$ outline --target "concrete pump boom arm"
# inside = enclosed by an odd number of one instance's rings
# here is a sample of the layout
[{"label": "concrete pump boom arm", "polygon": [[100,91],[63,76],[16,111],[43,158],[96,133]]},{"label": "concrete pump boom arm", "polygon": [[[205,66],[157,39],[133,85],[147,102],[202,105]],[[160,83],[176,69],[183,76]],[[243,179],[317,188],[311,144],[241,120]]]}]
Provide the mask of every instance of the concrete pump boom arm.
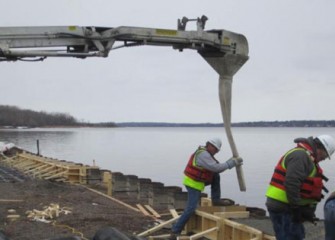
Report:
[{"label": "concrete pump boom arm", "polygon": [[[111,50],[123,47],[144,45],[163,46],[169,46],[180,51],[187,49],[197,50],[200,55],[206,60],[219,75],[219,96],[222,114],[227,137],[234,157],[239,157],[231,131],[231,114],[232,80],[234,75],[248,59],[248,44],[247,40],[243,35],[225,30],[204,30],[207,17],[203,15],[201,18],[191,19],[184,17],[178,20],[177,30],[156,28],[126,27],[123,26],[114,28],[104,27],[58,26],[30,27],[0,27],[0,61],[33,60],[42,60],[48,57],[75,57],[79,58],[94,57],[107,57]],[[237,165],[236,170],[241,191],[246,191],[242,167]],[[197,29],[193,31],[186,31],[186,24],[190,21],[195,21],[197,25]],[[117,42],[122,42],[123,45],[113,46]]]},{"label": "concrete pump boom arm", "polygon": [[102,27],[60,26],[26,27],[0,27],[0,61],[10,61],[38,57],[77,57],[81,58],[92,57],[107,57],[110,51],[119,47],[113,45],[117,42],[123,43],[122,47],[141,45],[170,46],[181,51],[184,49],[193,49],[206,54],[218,54],[222,56],[227,53],[248,56],[248,45],[245,36],[224,30],[215,30],[205,31],[204,26],[207,18],[203,17],[197,19],[197,31],[186,31],[186,22],[191,21],[184,17],[182,21],[179,19],[178,30],[150,28],[132,27],[125,27],[123,26],[115,28]]}]

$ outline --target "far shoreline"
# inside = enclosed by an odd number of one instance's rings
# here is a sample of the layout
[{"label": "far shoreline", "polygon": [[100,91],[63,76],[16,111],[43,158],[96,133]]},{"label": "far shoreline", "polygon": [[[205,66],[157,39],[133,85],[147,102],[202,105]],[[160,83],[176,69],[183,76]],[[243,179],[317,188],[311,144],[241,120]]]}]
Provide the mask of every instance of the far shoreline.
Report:
[{"label": "far shoreline", "polygon": [[[137,127],[187,127],[224,127],[224,123],[179,123],[157,122],[128,122],[116,123],[107,122],[103,123],[80,123],[72,125],[56,125],[34,126],[14,126],[8,125],[4,126],[0,126],[0,129],[8,130],[13,129],[17,130],[21,130],[37,128],[114,128]],[[292,120],[290,121],[267,121],[249,122],[231,123],[231,127],[279,127],[287,127],[291,128],[296,127],[301,127],[306,128],[317,127],[328,128],[335,127],[335,120]]]}]

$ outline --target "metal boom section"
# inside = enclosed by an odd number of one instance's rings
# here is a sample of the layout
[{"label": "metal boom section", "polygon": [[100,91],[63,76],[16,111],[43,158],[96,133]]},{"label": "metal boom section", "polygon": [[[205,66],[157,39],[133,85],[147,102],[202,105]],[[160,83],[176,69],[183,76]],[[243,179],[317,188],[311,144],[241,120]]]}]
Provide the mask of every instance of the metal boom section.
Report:
[{"label": "metal boom section", "polygon": [[[123,47],[140,45],[171,46],[175,49],[182,51],[184,49],[193,49],[203,53],[208,53],[222,56],[227,53],[243,55],[247,56],[248,52],[248,47],[246,39],[242,35],[223,30],[215,30],[205,31],[204,27],[207,19],[204,15],[202,18],[194,19],[188,19],[184,17],[182,20],[178,20],[178,30],[153,28],[129,27],[118,27],[114,28],[102,27],[72,26],[52,26],[30,27],[0,27],[0,61],[12,61],[26,58],[43,57],[76,57],[80,58],[93,57],[107,57],[111,50]],[[197,31],[185,31],[186,23],[193,20],[197,20]],[[124,45],[118,46],[113,46],[119,41]]]},{"label": "metal boom section", "polygon": [[[207,19],[206,15],[200,18],[194,19],[189,19],[185,17],[178,19],[177,30],[156,28],[126,27],[123,26],[114,28],[104,27],[72,26],[52,26],[30,27],[0,27],[0,61],[11,61],[24,60],[29,61],[42,60],[48,57],[74,57],[78,58],[97,57],[107,57],[110,51],[116,49],[123,47],[146,45],[161,46],[168,46],[180,51],[187,49],[192,49],[197,51],[212,67],[219,75],[219,95],[222,113],[227,136],[234,157],[239,157],[231,131],[231,102],[232,82],[234,74],[239,70],[248,59],[248,44],[247,40],[243,35],[221,29],[204,31]],[[245,187],[243,173],[240,165],[236,168],[241,191],[245,191]],[[197,26],[196,30],[192,31],[187,31],[186,26],[189,21],[195,21]],[[116,42],[121,42],[121,45],[114,46]]]}]

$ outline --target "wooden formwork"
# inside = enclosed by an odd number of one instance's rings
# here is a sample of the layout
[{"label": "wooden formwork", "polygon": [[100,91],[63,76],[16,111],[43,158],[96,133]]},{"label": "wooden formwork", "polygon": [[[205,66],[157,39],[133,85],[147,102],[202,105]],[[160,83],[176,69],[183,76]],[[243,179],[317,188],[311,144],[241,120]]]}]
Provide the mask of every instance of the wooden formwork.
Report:
[{"label": "wooden formwork", "polygon": [[[246,211],[244,206],[228,206],[226,207],[201,207],[196,210],[196,214],[192,217],[188,223],[185,228],[187,232],[192,232],[196,233],[200,236],[204,236],[208,239],[213,240],[268,240],[275,240],[275,237],[271,236],[265,234],[261,231],[252,227],[242,224],[236,222],[228,219],[228,217],[239,218],[248,218],[250,214]],[[194,237],[198,235],[193,235],[188,239],[199,239]],[[209,232],[209,230],[213,230]]]},{"label": "wooden formwork", "polygon": [[24,173],[34,177],[48,180],[52,179],[53,180],[74,183],[86,184],[88,177],[88,170],[93,169],[98,169],[98,167],[93,166],[87,166],[66,161],[48,158],[24,152],[18,154],[11,158],[7,158],[3,160],[8,166],[15,168]]},{"label": "wooden formwork", "polygon": [[[237,206],[215,207],[211,206],[211,204],[204,204],[208,206],[204,206],[198,207],[194,215],[188,221],[183,232],[183,235],[178,237],[179,240],[195,240],[204,237],[210,240],[275,240],[275,237],[268,235],[257,229],[228,219],[228,217],[239,218],[249,218],[249,212],[245,210],[246,206]],[[154,236],[153,233],[174,222],[180,217],[173,214],[173,218],[166,222],[161,223],[161,224],[138,235],[139,236],[149,236],[149,240],[160,239],[164,239],[168,238],[169,234],[159,235]],[[187,233],[188,236],[184,235]]]}]

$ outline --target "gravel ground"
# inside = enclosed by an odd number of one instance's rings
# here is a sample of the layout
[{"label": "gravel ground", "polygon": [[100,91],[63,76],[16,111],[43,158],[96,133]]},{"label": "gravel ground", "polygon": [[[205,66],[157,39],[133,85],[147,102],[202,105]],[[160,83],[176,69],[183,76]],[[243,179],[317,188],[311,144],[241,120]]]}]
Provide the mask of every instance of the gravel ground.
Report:
[{"label": "gravel ground", "polygon": [[[142,232],[152,227],[154,223],[153,219],[109,199],[92,192],[81,186],[45,181],[27,179],[23,182],[4,182],[0,183],[1,200],[0,209],[0,229],[12,240],[34,240],[51,239],[57,237],[79,236],[83,239],[91,239],[98,230],[105,227],[113,227],[129,236]],[[61,212],[58,217],[54,216],[52,222],[48,223],[41,221],[33,221],[27,218],[27,211],[31,211],[35,209],[42,212],[47,206],[51,206],[52,203],[60,205],[59,207],[70,211],[67,215]],[[8,215],[19,215],[18,219],[14,221],[8,218]],[[50,220],[46,217],[45,219]]]}]

